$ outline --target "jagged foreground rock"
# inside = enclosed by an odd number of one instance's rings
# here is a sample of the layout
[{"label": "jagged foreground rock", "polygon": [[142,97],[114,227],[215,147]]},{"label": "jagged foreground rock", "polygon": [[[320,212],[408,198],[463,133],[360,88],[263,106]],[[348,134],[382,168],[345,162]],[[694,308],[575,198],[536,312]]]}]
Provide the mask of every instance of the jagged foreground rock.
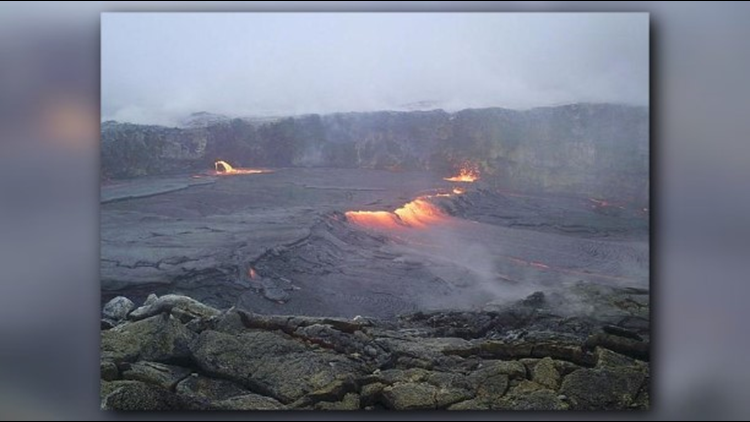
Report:
[{"label": "jagged foreground rock", "polygon": [[[383,322],[360,317],[347,319],[260,315],[236,309],[219,311],[184,296],[152,297],[112,329],[103,324],[101,366],[101,407],[112,410],[355,410],[359,409],[538,410],[603,410],[646,409],[649,405],[649,343],[647,302],[637,308],[637,314],[609,312],[609,318],[555,315],[544,295],[538,293],[523,301],[489,311],[420,313],[401,317],[398,322]],[[603,298],[602,303],[619,303],[629,295],[643,296],[647,292],[622,290]]]}]

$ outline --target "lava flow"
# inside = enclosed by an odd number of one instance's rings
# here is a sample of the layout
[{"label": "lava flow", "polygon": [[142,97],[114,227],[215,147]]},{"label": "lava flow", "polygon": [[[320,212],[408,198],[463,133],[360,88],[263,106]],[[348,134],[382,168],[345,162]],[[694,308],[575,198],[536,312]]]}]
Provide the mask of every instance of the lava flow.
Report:
[{"label": "lava flow", "polygon": [[348,221],[361,226],[373,228],[388,229],[395,229],[403,227],[398,218],[394,213],[386,211],[347,211],[345,215]]},{"label": "lava flow", "polygon": [[458,174],[454,176],[450,177],[444,178],[444,180],[454,182],[474,182],[479,179],[479,172],[476,166],[463,165],[460,169]]},{"label": "lava flow", "polygon": [[387,211],[349,211],[345,213],[346,219],[358,225],[370,228],[387,229],[412,228],[423,228],[431,224],[437,223],[446,219],[446,215],[424,197],[420,197],[391,212]]},{"label": "lava flow", "polygon": [[404,205],[404,206],[394,211],[394,212],[405,225],[412,227],[424,227],[430,224],[436,223],[445,219],[445,214],[432,204],[425,199],[421,198],[417,198],[417,199]]},{"label": "lava flow", "polygon": [[221,160],[215,161],[215,174],[224,176],[229,175],[255,174],[268,173],[271,171],[260,169],[235,168],[225,161]]}]

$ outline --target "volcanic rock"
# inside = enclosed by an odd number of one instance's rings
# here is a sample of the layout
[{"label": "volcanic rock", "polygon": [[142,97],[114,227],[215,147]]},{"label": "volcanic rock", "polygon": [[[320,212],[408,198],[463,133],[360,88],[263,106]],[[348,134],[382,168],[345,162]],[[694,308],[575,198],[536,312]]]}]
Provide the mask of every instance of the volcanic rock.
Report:
[{"label": "volcanic rock", "polygon": [[562,401],[554,390],[546,388],[542,385],[528,380],[523,380],[516,386],[510,390],[506,396],[494,401],[491,406],[493,409],[514,410],[537,410],[541,411],[554,410],[563,410],[569,407]]},{"label": "volcanic rock", "polygon": [[220,401],[239,396],[250,394],[251,392],[235,383],[225,380],[211,378],[195,373],[176,384],[176,390],[177,394],[192,396],[204,399],[210,401]]},{"label": "volcanic rock", "polygon": [[559,373],[556,368],[554,362],[551,358],[547,357],[540,360],[534,367],[531,374],[531,380],[543,386],[552,390],[558,390],[561,378]]},{"label": "volcanic rock", "polygon": [[340,411],[347,411],[356,410],[360,409],[361,405],[361,401],[358,395],[353,393],[349,393],[344,396],[342,400],[335,402],[320,402],[315,405],[314,409],[317,410]]},{"label": "volcanic rock", "polygon": [[580,369],[565,377],[560,392],[569,398],[571,409],[580,410],[604,410],[625,409],[632,403],[644,382],[645,376],[643,372],[627,368],[620,368],[616,369]]},{"label": "volcanic rock", "polygon": [[188,345],[195,335],[175,318],[167,314],[163,314],[150,317],[142,320],[121,325],[113,329],[102,332],[102,358],[117,362],[134,362],[138,360],[143,360],[161,362],[170,362],[183,360],[189,357]]},{"label": "volcanic rock", "polygon": [[124,320],[133,309],[135,306],[131,300],[122,296],[117,296],[104,305],[102,313],[104,319],[117,322]]},{"label": "volcanic rock", "polygon": [[280,410],[284,408],[284,406],[276,400],[272,398],[250,393],[248,394],[237,396],[213,403],[211,407],[217,410]]},{"label": "volcanic rock", "polygon": [[438,406],[435,398],[439,389],[426,383],[398,383],[383,389],[382,396],[383,403],[388,409],[399,410],[434,409]]},{"label": "volcanic rock", "polygon": [[122,375],[123,379],[140,381],[159,386],[170,391],[181,381],[191,374],[191,370],[186,368],[153,362],[140,361],[132,364],[126,364]]},{"label": "volcanic rock", "polygon": [[155,299],[151,299],[149,304],[138,308],[131,312],[129,316],[130,320],[138,320],[162,313],[169,312],[173,312],[184,322],[194,318],[209,318],[219,314],[218,310],[203,304],[187,296],[175,295],[170,294],[159,297]]},{"label": "volcanic rock", "polygon": [[280,288],[272,287],[263,288],[263,296],[267,299],[271,301],[280,303],[284,303],[290,300],[291,296],[288,292]]},{"label": "volcanic rock", "polygon": [[607,368],[630,367],[637,367],[638,365],[636,360],[627,356],[622,355],[602,347],[597,347],[595,351],[595,355],[597,359],[596,368]]},{"label": "volcanic rock", "polygon": [[490,406],[485,399],[480,399],[476,398],[457,403],[452,405],[446,409],[456,411],[479,410],[489,410]]},{"label": "volcanic rock", "polygon": [[158,387],[144,383],[135,381],[120,386],[103,398],[102,405],[103,410],[134,411],[193,410],[199,410],[203,407],[197,403]]},{"label": "volcanic rock", "polygon": [[158,300],[158,296],[156,294],[152,293],[148,295],[142,306],[147,307],[153,305]]},{"label": "volcanic rock", "polygon": [[209,374],[233,380],[256,392],[271,396],[284,403],[290,403],[306,394],[324,387],[340,376],[358,372],[356,365],[348,359],[333,353],[315,350],[285,335],[271,332],[253,331],[234,336],[213,331],[207,331],[200,334],[191,347],[191,354],[193,359],[203,371]]},{"label": "volcanic rock", "polygon": [[119,371],[117,366],[114,362],[106,360],[102,360],[100,363],[100,376],[102,380],[109,381],[113,381],[119,378]]},{"label": "volcanic rock", "polygon": [[502,327],[472,331],[471,339],[441,336],[454,316],[453,326],[477,320],[476,328],[503,316],[504,311],[478,312],[472,317],[469,312],[406,316],[397,323],[376,320],[257,315],[232,309],[219,313],[209,312],[186,321],[174,316],[174,309],[102,331],[101,392],[103,408],[122,410],[178,409],[255,410],[299,409],[316,410],[393,409],[426,409],[474,410],[478,409],[561,410],[645,409],[649,407],[649,363],[613,351],[600,344],[587,351],[587,340],[603,325],[592,322],[579,324],[580,334],[554,333],[549,326],[576,318],[547,316],[543,324],[531,313],[525,323],[515,320],[514,329],[528,330],[522,340],[492,340],[485,336],[497,337]]},{"label": "volcanic rock", "polygon": [[360,392],[360,400],[362,406],[371,406],[381,401],[382,396],[382,392],[386,385],[378,382],[363,385]]},{"label": "volcanic rock", "polygon": [[535,292],[522,301],[522,305],[535,308],[541,307],[545,305],[545,296],[543,292]]}]

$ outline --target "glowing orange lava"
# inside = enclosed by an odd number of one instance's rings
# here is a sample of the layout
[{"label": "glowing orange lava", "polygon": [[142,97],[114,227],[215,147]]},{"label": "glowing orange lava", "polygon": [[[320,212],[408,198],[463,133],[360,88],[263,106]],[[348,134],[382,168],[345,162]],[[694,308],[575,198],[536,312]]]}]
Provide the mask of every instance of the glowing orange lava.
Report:
[{"label": "glowing orange lava", "polygon": [[465,190],[457,187],[458,188],[453,188],[452,192],[457,195],[459,195],[465,193]]},{"label": "glowing orange lava", "polygon": [[454,182],[474,182],[479,179],[479,172],[475,165],[464,164],[459,170],[458,174],[454,176],[446,178],[443,180]]},{"label": "glowing orange lava", "polygon": [[215,161],[215,175],[232,175],[255,174],[268,173],[271,171],[261,169],[235,168],[225,161],[221,160]]},{"label": "glowing orange lava", "polygon": [[387,211],[349,211],[344,214],[348,220],[358,225],[373,228],[390,229],[394,229],[402,227],[395,214]]},{"label": "glowing orange lava", "polygon": [[230,164],[225,161],[221,160],[215,162],[215,169],[217,172],[221,172],[230,173],[234,171],[234,169]]},{"label": "glowing orange lava", "polygon": [[420,197],[391,212],[387,211],[349,211],[345,213],[347,220],[355,224],[369,228],[386,229],[423,228],[431,224],[438,223],[446,218],[445,214],[423,197]]},{"label": "glowing orange lava", "polygon": [[251,279],[255,279],[258,278],[258,275],[256,271],[251,267],[250,267],[248,271],[248,275]]},{"label": "glowing orange lava", "polygon": [[415,227],[424,227],[429,224],[437,223],[445,218],[445,215],[435,206],[423,198],[417,198],[417,199],[404,205],[404,206],[394,211],[401,221],[408,226]]}]

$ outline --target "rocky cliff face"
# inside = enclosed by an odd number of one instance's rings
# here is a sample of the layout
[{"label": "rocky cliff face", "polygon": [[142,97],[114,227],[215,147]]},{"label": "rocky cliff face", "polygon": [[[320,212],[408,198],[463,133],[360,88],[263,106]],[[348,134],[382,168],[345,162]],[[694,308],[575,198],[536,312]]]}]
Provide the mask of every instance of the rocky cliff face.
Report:
[{"label": "rocky cliff face", "polygon": [[210,169],[214,160],[225,159],[238,166],[314,166],[403,170],[430,170],[448,175],[464,162],[471,162],[481,170],[484,179],[504,188],[537,191],[572,193],[646,203],[648,198],[649,128],[648,108],[606,104],[577,104],[520,111],[496,108],[463,110],[455,113],[436,111],[353,113],[301,116],[267,120],[234,119],[192,128],[172,128],[105,122],[102,127],[102,174],[108,178],[123,178],[147,175],[183,173]]}]

